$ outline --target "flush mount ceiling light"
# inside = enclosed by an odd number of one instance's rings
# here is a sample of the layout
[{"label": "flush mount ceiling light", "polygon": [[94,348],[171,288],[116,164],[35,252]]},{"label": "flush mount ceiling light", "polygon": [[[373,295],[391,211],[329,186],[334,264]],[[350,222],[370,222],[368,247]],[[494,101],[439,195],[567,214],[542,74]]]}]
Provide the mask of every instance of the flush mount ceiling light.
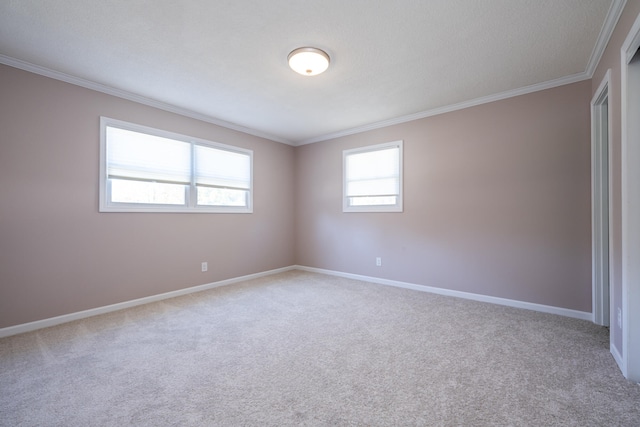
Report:
[{"label": "flush mount ceiling light", "polygon": [[288,56],[288,62],[290,67],[297,73],[307,76],[314,76],[323,72],[328,68],[330,59],[327,53],[319,49],[311,47],[302,47],[292,51]]}]

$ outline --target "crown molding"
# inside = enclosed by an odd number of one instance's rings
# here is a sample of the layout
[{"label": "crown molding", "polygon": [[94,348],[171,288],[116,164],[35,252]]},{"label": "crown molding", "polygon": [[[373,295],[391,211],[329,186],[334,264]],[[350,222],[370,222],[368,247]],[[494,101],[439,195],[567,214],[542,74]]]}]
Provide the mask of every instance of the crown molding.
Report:
[{"label": "crown molding", "polygon": [[589,78],[592,78],[605,50],[627,2],[627,0],[614,0],[611,5],[608,12],[589,60],[585,71]]},{"label": "crown molding", "polygon": [[272,135],[219,119],[187,109],[175,106],[167,103],[102,84],[91,81],[71,75],[0,54],[0,63],[9,66],[64,82],[138,103],[187,117],[216,125],[221,127],[255,136],[277,142],[289,145],[294,145],[291,141]]},{"label": "crown molding", "polygon": [[421,112],[395,118],[320,136],[312,138],[299,142],[297,146],[305,145],[337,138],[408,122],[438,115],[505,99],[574,83],[590,79],[590,76],[584,72],[524,87],[466,101],[460,103],[436,108]]}]

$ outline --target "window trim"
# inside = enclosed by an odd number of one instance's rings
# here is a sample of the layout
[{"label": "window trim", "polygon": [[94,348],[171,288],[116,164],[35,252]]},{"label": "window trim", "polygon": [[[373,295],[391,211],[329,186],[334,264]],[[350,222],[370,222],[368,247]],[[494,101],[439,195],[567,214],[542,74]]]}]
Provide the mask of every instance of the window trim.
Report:
[{"label": "window trim", "polygon": [[[136,212],[159,213],[253,213],[253,151],[251,150],[176,133],[124,121],[100,116],[100,156],[99,179],[99,212]],[[191,183],[185,187],[186,205],[144,204],[110,202],[111,190],[107,174],[107,151],[106,130],[108,126],[122,129],[180,141],[190,144],[192,153],[196,144],[232,152],[249,155],[250,176],[247,202],[247,206],[197,206],[195,198],[197,194],[193,172],[193,157],[191,171]]]},{"label": "window trim", "polygon": [[[390,142],[360,147],[351,149],[343,150],[343,193],[342,198],[343,212],[403,212],[403,140],[398,140]],[[347,191],[347,169],[346,171],[347,157],[350,155],[378,151],[395,147],[399,147],[399,192],[396,205],[377,205],[355,206],[350,206],[348,202]]]}]

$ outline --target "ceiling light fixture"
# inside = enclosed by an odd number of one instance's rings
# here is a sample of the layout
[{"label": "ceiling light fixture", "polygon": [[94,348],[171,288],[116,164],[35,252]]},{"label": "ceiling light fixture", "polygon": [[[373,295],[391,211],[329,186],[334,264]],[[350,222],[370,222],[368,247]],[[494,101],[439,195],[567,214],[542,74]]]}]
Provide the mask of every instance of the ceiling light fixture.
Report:
[{"label": "ceiling light fixture", "polygon": [[288,62],[290,67],[297,73],[307,76],[314,76],[323,72],[328,68],[330,60],[329,55],[325,52],[319,49],[311,47],[302,47],[292,51],[288,56]]}]

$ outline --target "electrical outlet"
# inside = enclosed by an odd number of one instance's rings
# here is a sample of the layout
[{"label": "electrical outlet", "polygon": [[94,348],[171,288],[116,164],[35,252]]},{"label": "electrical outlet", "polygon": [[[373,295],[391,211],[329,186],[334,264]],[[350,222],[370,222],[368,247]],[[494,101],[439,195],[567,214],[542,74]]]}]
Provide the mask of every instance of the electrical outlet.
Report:
[{"label": "electrical outlet", "polygon": [[621,308],[617,308],[617,323],[619,328],[622,328],[622,313]]},{"label": "electrical outlet", "polygon": [[201,265],[201,271],[204,272],[208,271],[208,263],[206,262],[202,262]]},{"label": "electrical outlet", "polygon": [[376,257],[376,266],[380,267],[382,264],[381,257]]}]

